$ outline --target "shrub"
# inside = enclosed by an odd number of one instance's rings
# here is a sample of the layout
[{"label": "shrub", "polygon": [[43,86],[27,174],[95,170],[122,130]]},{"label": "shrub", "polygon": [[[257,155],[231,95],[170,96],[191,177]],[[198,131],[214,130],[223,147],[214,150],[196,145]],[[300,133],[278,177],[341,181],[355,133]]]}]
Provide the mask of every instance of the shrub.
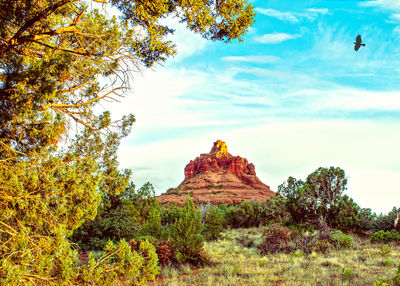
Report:
[{"label": "shrub", "polygon": [[390,258],[387,258],[381,263],[385,266],[390,267],[394,265],[393,259],[392,261]]},{"label": "shrub", "polygon": [[379,231],[374,233],[371,237],[371,241],[374,242],[385,242],[400,241],[400,234],[394,230],[389,231],[385,231],[381,230]]},{"label": "shrub", "polygon": [[171,244],[177,253],[176,255],[179,261],[182,263],[201,264],[205,262],[201,254],[202,249],[204,242],[203,238],[201,234],[202,226],[200,214],[195,210],[194,205],[190,198],[188,197],[185,202],[181,217],[177,219],[172,227],[171,236]]},{"label": "shrub", "polygon": [[147,241],[142,241],[136,250],[131,251],[131,247],[125,240],[121,240],[118,245],[114,245],[113,241],[109,241],[98,259],[91,252],[89,255],[89,260],[87,264],[81,266],[80,273],[76,280],[77,283],[87,285],[91,284],[98,285],[111,285],[117,277],[123,277],[124,281],[136,285],[145,285],[147,281],[154,280],[155,276],[159,273],[158,260],[154,246]]},{"label": "shrub", "polygon": [[385,244],[381,246],[379,250],[379,251],[382,256],[386,256],[387,255],[391,252],[391,248],[387,245]]},{"label": "shrub", "polygon": [[382,214],[376,217],[373,223],[373,229],[377,231],[381,230],[388,231],[393,230],[395,229],[395,225],[394,223],[400,210],[395,207],[387,214]]},{"label": "shrub", "polygon": [[216,240],[220,238],[223,227],[222,222],[223,224],[223,218],[222,214],[218,208],[219,207],[212,206],[208,211],[205,218],[205,224],[203,232],[204,236],[206,240]]},{"label": "shrub", "polygon": [[332,247],[330,243],[327,239],[322,239],[318,240],[314,243],[313,250],[320,253],[324,253],[324,254],[328,252],[331,248]]},{"label": "shrub", "polygon": [[263,214],[263,209],[261,203],[253,201],[248,202],[243,202],[239,205],[235,205],[227,207],[225,206],[218,207],[223,210],[223,214],[225,219],[226,226],[229,226],[233,228],[245,228],[256,227],[262,224]]},{"label": "shrub", "polygon": [[346,248],[351,248],[353,245],[353,238],[349,235],[344,234],[340,231],[334,231],[332,235],[332,242],[335,247],[339,249]]},{"label": "shrub", "polygon": [[145,223],[142,227],[141,231],[143,235],[150,235],[157,238],[161,238],[161,234],[162,228],[161,223],[160,208],[158,204],[159,203],[149,210],[148,217]]},{"label": "shrub", "polygon": [[289,245],[289,241],[291,240],[292,232],[289,228],[282,226],[278,224],[274,224],[264,230],[263,235],[263,240],[257,247],[261,254],[264,255],[271,253],[284,252],[290,252],[293,250]]},{"label": "shrub", "polygon": [[344,281],[345,280],[350,280],[354,277],[356,276],[355,270],[350,268],[344,268],[342,273]]}]

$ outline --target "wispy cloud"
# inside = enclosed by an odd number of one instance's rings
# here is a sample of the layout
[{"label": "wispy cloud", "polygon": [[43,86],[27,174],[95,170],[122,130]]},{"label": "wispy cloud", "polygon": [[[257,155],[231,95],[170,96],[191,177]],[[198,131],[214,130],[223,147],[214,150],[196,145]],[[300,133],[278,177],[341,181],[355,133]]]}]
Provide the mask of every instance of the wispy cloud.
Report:
[{"label": "wispy cloud", "polygon": [[274,9],[256,8],[256,11],[264,15],[279,19],[279,20],[286,21],[290,22],[295,23],[299,22],[299,19],[293,14],[295,13],[287,12],[282,12]]},{"label": "wispy cloud", "polygon": [[269,34],[265,34],[261,36],[257,37],[254,38],[255,41],[260,43],[267,44],[275,44],[283,42],[288,40],[293,39],[300,37],[300,35],[296,35],[284,33],[280,33],[276,32],[276,33]]},{"label": "wispy cloud", "polygon": [[275,63],[279,61],[279,58],[280,57],[264,55],[266,56],[228,56],[221,58],[222,61],[231,62],[236,62],[255,63],[261,63],[266,64],[271,63]]},{"label": "wispy cloud", "polygon": [[382,9],[391,13],[389,22],[394,23],[399,23],[400,21],[400,1],[398,0],[367,0],[369,1],[362,2],[358,5],[368,7],[376,7]]},{"label": "wispy cloud", "polygon": [[384,9],[393,10],[400,10],[400,1],[396,0],[367,0],[369,1],[360,2],[361,7],[362,6],[373,7],[379,7]]},{"label": "wispy cloud", "polygon": [[305,13],[299,13],[298,15],[306,18],[313,21],[314,20],[320,15],[324,15],[329,14],[329,10],[326,8],[308,8]]},{"label": "wispy cloud", "polygon": [[278,10],[272,9],[260,8],[256,8],[256,11],[263,15],[275,18],[286,22],[297,23],[303,18],[305,18],[311,21],[315,20],[319,15],[324,15],[329,13],[329,10],[326,8],[309,8],[307,9],[303,12],[283,12]]}]

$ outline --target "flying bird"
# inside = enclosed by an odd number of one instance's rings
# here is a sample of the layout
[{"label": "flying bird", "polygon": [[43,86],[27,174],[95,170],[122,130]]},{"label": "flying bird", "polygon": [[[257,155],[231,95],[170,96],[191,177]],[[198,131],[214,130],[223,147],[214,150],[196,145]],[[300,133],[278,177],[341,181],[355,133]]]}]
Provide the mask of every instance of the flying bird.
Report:
[{"label": "flying bird", "polygon": [[355,44],[354,49],[356,51],[358,51],[361,46],[365,46],[364,42],[363,44],[362,41],[362,40],[360,35],[357,35]]}]

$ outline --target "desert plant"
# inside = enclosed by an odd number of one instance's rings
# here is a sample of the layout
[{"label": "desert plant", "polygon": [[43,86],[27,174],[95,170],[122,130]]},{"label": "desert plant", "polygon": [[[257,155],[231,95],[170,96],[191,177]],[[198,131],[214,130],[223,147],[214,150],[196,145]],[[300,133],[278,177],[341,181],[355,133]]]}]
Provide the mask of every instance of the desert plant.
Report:
[{"label": "desert plant", "polygon": [[222,230],[223,230],[223,217],[221,212],[218,207],[214,206],[212,206],[208,211],[205,218],[205,223],[203,231],[203,234],[206,240],[215,240],[219,238],[220,238]]},{"label": "desert plant", "polygon": [[393,259],[392,261],[390,258],[387,258],[381,263],[385,266],[390,267],[394,265]]},{"label": "desert plant", "polygon": [[117,277],[123,277],[125,281],[134,285],[145,285],[148,280],[153,280],[159,272],[158,261],[154,246],[147,241],[142,241],[137,249],[132,251],[130,246],[125,240],[121,240],[116,246],[112,241],[108,242],[102,254],[96,259],[92,252],[89,255],[89,259],[88,263],[81,266],[80,273],[76,278],[76,283],[88,285],[90,284],[99,285],[111,285]]},{"label": "desert plant", "polygon": [[385,242],[400,241],[400,234],[396,231],[394,230],[388,231],[381,230],[376,232],[371,236],[371,241],[374,242]]},{"label": "desert plant", "polygon": [[203,227],[201,221],[200,213],[196,211],[193,203],[189,197],[187,197],[185,204],[182,210],[182,215],[177,219],[172,227],[171,236],[171,244],[174,249],[177,253],[177,257],[180,262],[183,263],[200,264],[204,262],[202,259],[201,252],[204,242],[201,232]]},{"label": "desert plant", "polygon": [[391,249],[388,245],[384,244],[379,248],[379,254],[380,252],[381,256],[385,256],[389,254],[392,250]]},{"label": "desert plant", "polygon": [[355,277],[356,273],[354,269],[350,268],[344,268],[342,272],[343,279],[346,280],[350,280]]},{"label": "desert plant", "polygon": [[332,237],[332,242],[335,247],[339,249],[345,248],[349,248],[353,247],[353,238],[349,235],[347,235],[338,230],[337,230],[333,232]]},{"label": "desert plant", "polygon": [[263,241],[257,245],[257,248],[262,255],[265,255],[270,253],[283,252],[291,252],[293,249],[289,246],[289,242],[291,239],[292,232],[289,228],[282,226],[278,224],[274,224],[264,230],[263,235]]}]

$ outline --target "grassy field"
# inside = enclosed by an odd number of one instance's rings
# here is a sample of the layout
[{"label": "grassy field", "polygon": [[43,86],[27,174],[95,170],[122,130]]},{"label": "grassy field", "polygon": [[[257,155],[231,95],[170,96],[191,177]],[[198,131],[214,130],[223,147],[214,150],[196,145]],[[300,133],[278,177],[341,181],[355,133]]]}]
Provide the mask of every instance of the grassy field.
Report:
[{"label": "grassy field", "polygon": [[372,244],[367,240],[354,237],[354,245],[352,249],[338,250],[334,249],[325,254],[313,253],[306,255],[299,251],[288,254],[277,254],[264,256],[258,255],[256,247],[243,247],[237,240],[246,235],[256,242],[261,240],[262,229],[240,229],[227,231],[223,235],[223,239],[215,242],[206,242],[205,247],[214,265],[198,269],[192,269],[187,265],[178,270],[174,268],[163,268],[160,278],[153,282],[152,285],[361,285],[373,285],[377,279],[389,279],[394,276],[397,271],[397,266],[400,262],[400,246],[393,244],[388,245]]}]

